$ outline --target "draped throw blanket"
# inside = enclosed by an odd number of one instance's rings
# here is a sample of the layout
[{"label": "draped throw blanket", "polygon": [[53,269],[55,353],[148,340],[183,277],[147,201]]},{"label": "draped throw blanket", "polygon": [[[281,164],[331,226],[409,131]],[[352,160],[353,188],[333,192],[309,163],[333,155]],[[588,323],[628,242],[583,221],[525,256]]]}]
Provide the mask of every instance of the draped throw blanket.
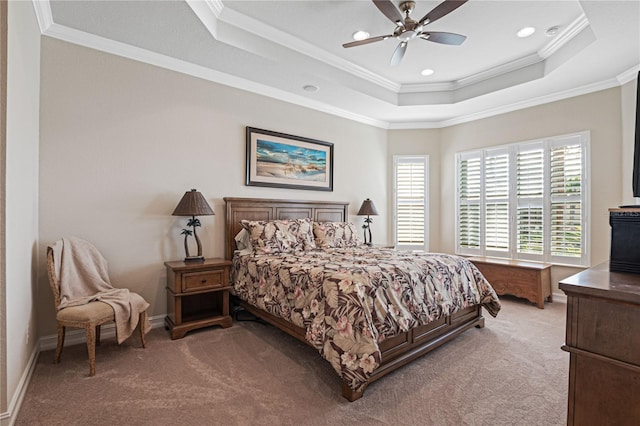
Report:
[{"label": "draped throw blanket", "polygon": [[[128,338],[134,331],[139,321],[139,314],[147,309],[149,305],[141,296],[126,289],[113,288],[108,275],[107,261],[93,245],[88,242],[77,238],[71,237],[59,240],[50,246],[53,252],[56,278],[60,286],[60,303],[57,310],[69,307],[84,305],[90,302],[99,301],[109,304],[114,309],[117,340],[119,344]],[[142,326],[145,334],[152,328],[148,318]]]}]

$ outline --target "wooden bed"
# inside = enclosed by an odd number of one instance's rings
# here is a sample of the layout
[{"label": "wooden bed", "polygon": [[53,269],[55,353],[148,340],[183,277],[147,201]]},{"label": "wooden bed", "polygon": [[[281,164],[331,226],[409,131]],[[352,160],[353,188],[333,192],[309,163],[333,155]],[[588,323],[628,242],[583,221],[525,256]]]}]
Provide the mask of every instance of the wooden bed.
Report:
[{"label": "wooden bed", "polygon": [[[472,327],[485,327],[480,304],[422,326],[412,329],[407,332],[385,340],[379,345],[382,354],[381,363],[368,380],[368,384],[440,346]],[[266,220],[311,218],[315,221],[348,221],[348,203],[344,202],[283,200],[252,198],[235,198],[225,197],[226,209],[225,232],[225,257],[231,260],[235,247],[234,237],[242,228],[240,220]],[[248,304],[241,300],[235,300],[249,312],[273,325],[303,342],[308,343],[305,339],[306,330]],[[351,389],[344,381],[342,387],[342,395],[351,402],[363,397],[364,389],[358,392]]]}]

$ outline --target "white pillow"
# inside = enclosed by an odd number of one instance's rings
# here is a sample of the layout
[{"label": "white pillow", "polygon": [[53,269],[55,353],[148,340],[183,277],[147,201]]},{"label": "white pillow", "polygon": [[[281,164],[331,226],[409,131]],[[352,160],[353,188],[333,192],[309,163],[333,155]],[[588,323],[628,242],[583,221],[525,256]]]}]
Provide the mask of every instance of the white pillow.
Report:
[{"label": "white pillow", "polygon": [[236,245],[237,250],[240,255],[253,254],[253,249],[250,238],[250,234],[247,230],[243,228],[242,230],[238,232],[234,238]]}]

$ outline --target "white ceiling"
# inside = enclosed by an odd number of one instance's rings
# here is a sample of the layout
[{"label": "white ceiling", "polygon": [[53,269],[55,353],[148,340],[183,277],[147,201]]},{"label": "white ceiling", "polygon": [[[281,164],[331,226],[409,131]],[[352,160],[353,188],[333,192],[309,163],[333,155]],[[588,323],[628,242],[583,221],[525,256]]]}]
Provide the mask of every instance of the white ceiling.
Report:
[{"label": "white ceiling", "polygon": [[[640,0],[560,1],[527,0],[505,1],[471,0],[446,16],[427,26],[427,30],[459,33],[468,36],[461,46],[448,46],[418,39],[410,41],[403,62],[395,68],[388,63],[398,42],[395,38],[348,49],[342,48],[356,30],[366,30],[373,36],[393,33],[394,25],[368,0],[346,1],[247,1],[225,0],[149,1],[34,1],[43,34],[299,104],[384,128],[411,128],[440,127],[610,87],[632,80],[640,68]],[[417,20],[438,5],[440,1],[417,1],[412,17]],[[516,31],[525,26],[536,27],[535,35],[524,39],[516,38]],[[544,34],[547,29],[554,26],[560,29],[553,38]],[[419,72],[426,68],[435,69],[434,75],[424,77]],[[304,90],[306,84],[320,88],[315,93]]]}]

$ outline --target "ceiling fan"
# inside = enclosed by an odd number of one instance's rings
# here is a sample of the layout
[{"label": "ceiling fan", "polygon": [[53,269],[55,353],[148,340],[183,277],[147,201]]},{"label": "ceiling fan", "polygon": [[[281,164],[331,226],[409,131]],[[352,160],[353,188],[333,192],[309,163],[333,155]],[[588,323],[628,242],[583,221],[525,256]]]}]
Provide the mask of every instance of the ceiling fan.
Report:
[{"label": "ceiling fan", "polygon": [[[454,33],[444,32],[434,32],[425,30],[424,27],[428,24],[445,16],[459,7],[464,4],[467,0],[446,0],[438,5],[418,21],[413,20],[410,16],[414,9],[415,5],[415,1],[404,1],[399,4],[399,11],[390,0],[372,0],[377,8],[389,19],[397,26],[392,34],[372,37],[343,44],[345,48],[358,46],[388,39],[394,37],[400,41],[391,58],[390,63],[393,66],[399,65],[406,51],[408,42],[417,38],[443,44],[452,45],[460,45],[465,41],[466,36]],[[404,12],[405,16],[403,17],[400,11]]]}]

